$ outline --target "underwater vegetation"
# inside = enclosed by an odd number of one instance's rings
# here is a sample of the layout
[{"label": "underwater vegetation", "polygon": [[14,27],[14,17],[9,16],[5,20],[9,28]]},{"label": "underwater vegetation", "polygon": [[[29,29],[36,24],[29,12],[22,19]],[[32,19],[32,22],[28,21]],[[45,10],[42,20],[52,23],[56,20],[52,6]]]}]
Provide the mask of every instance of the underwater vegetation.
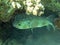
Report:
[{"label": "underwater vegetation", "polygon": [[50,10],[52,10],[54,12],[60,12],[60,1],[58,0],[42,0],[43,5]]},{"label": "underwater vegetation", "polygon": [[36,0],[0,0],[1,4],[0,2],[0,20],[4,22],[6,22],[10,21],[11,17],[12,18],[15,11],[16,10],[22,10],[20,11],[24,10],[26,14],[27,12],[28,16],[29,14],[38,15],[39,13],[39,16],[43,14],[44,14],[44,8],[45,10],[44,5],[41,4],[41,0],[37,0],[37,3]]},{"label": "underwater vegetation", "polygon": [[0,19],[2,22],[6,22],[10,20],[12,16],[13,12],[14,14],[15,9],[13,8],[12,7],[10,2],[8,1],[10,0],[0,0]]}]

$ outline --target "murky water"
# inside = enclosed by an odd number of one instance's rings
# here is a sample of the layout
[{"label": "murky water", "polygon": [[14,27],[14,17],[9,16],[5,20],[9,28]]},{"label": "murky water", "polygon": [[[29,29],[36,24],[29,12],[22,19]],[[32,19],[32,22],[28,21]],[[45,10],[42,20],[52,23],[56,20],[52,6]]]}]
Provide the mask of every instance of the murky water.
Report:
[{"label": "murky water", "polygon": [[42,28],[32,29],[34,30],[33,34],[30,30],[27,30],[23,31],[25,30],[12,29],[12,35],[9,35],[11,36],[7,39],[6,39],[4,43],[1,44],[4,45],[60,45],[60,31],[59,30],[55,31],[52,31],[52,28],[50,31],[48,30],[44,27]]},{"label": "murky water", "polygon": [[[48,30],[46,27],[37,28],[33,29],[33,32],[31,32],[30,28],[29,30],[25,29],[27,30],[22,30],[14,28],[13,27],[9,28],[7,24],[7,26],[5,25],[6,26],[1,26],[5,28],[1,29],[0,30],[1,31],[2,30],[2,32],[0,32],[0,40],[0,45],[60,45],[60,29],[58,30],[57,28],[55,32],[53,29]],[[46,17],[48,17],[46,15],[48,15],[49,17],[51,10],[50,12],[46,11],[45,13],[47,14],[45,15],[44,13],[45,18]],[[52,13],[52,15],[53,15],[53,14]],[[55,17],[55,14],[54,15]],[[4,24],[3,23],[3,25],[4,25]],[[8,27],[8,28],[7,29],[7,27]]]}]

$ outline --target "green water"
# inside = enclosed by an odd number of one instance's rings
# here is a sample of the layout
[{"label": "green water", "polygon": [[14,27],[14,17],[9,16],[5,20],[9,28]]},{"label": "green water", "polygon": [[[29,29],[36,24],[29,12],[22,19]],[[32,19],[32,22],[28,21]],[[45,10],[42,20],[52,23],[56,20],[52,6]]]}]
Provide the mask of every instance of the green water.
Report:
[{"label": "green water", "polygon": [[[51,31],[49,31],[45,28],[47,27],[41,27],[43,28],[32,29],[34,30],[33,34],[30,30],[22,30],[16,29],[14,28],[8,31],[9,30],[5,30],[3,37],[3,39],[5,39],[5,41],[3,40],[1,44],[2,45],[60,45],[60,31],[58,30],[54,32],[54,30],[53,32],[51,28]],[[8,32],[8,33],[7,34],[7,32]],[[9,32],[10,32],[10,33],[9,34]]]},{"label": "green water", "polygon": [[[24,30],[24,29],[22,30],[22,29],[18,29],[14,27],[11,25],[11,22],[9,22],[10,24],[8,25],[4,23],[0,24],[0,26],[2,29],[0,29],[0,45],[60,45],[60,30],[56,29],[56,31],[53,31],[53,29],[51,28],[50,31],[49,30],[47,30],[47,28],[44,26],[44,27],[40,27],[40,28],[34,28],[33,30],[34,30],[32,34],[31,30],[29,29],[27,30],[27,29]],[[49,12],[47,11],[47,12],[45,12],[45,14],[43,16],[48,17],[49,15],[52,15],[55,16],[55,13],[52,14],[52,12],[51,11]],[[50,14],[48,15],[48,14]],[[48,16],[47,15],[48,15]]]}]

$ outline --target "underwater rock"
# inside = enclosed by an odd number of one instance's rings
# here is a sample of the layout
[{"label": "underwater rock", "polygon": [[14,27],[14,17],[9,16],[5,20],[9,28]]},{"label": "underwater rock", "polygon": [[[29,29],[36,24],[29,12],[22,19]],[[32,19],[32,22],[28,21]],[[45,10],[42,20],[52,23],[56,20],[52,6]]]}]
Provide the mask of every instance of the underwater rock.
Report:
[{"label": "underwater rock", "polygon": [[[19,15],[16,15],[15,20],[14,19],[12,26],[13,24],[13,27],[20,29],[29,29],[38,28],[46,26],[48,29],[49,25],[55,30],[55,28],[52,22],[50,21],[48,21],[50,20],[44,17],[35,16],[23,14]],[[22,15],[22,16],[21,17],[21,15]]]},{"label": "underwater rock", "polygon": [[60,30],[60,18],[56,18],[58,19],[55,19],[55,24],[58,30],[59,28]]}]

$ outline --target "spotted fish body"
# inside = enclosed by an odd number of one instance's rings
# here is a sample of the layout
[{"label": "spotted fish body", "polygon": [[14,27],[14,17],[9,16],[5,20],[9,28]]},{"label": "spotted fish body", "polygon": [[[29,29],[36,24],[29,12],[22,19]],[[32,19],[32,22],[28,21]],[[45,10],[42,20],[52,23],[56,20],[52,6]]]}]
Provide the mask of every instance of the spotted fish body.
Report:
[{"label": "spotted fish body", "polygon": [[20,29],[27,29],[40,28],[46,26],[48,27],[50,24],[51,26],[55,31],[55,28],[52,22],[48,20],[48,19],[44,17],[33,16],[25,15],[23,18],[23,14],[21,17],[21,15],[17,15],[15,18],[15,19],[13,23],[13,27]]}]

